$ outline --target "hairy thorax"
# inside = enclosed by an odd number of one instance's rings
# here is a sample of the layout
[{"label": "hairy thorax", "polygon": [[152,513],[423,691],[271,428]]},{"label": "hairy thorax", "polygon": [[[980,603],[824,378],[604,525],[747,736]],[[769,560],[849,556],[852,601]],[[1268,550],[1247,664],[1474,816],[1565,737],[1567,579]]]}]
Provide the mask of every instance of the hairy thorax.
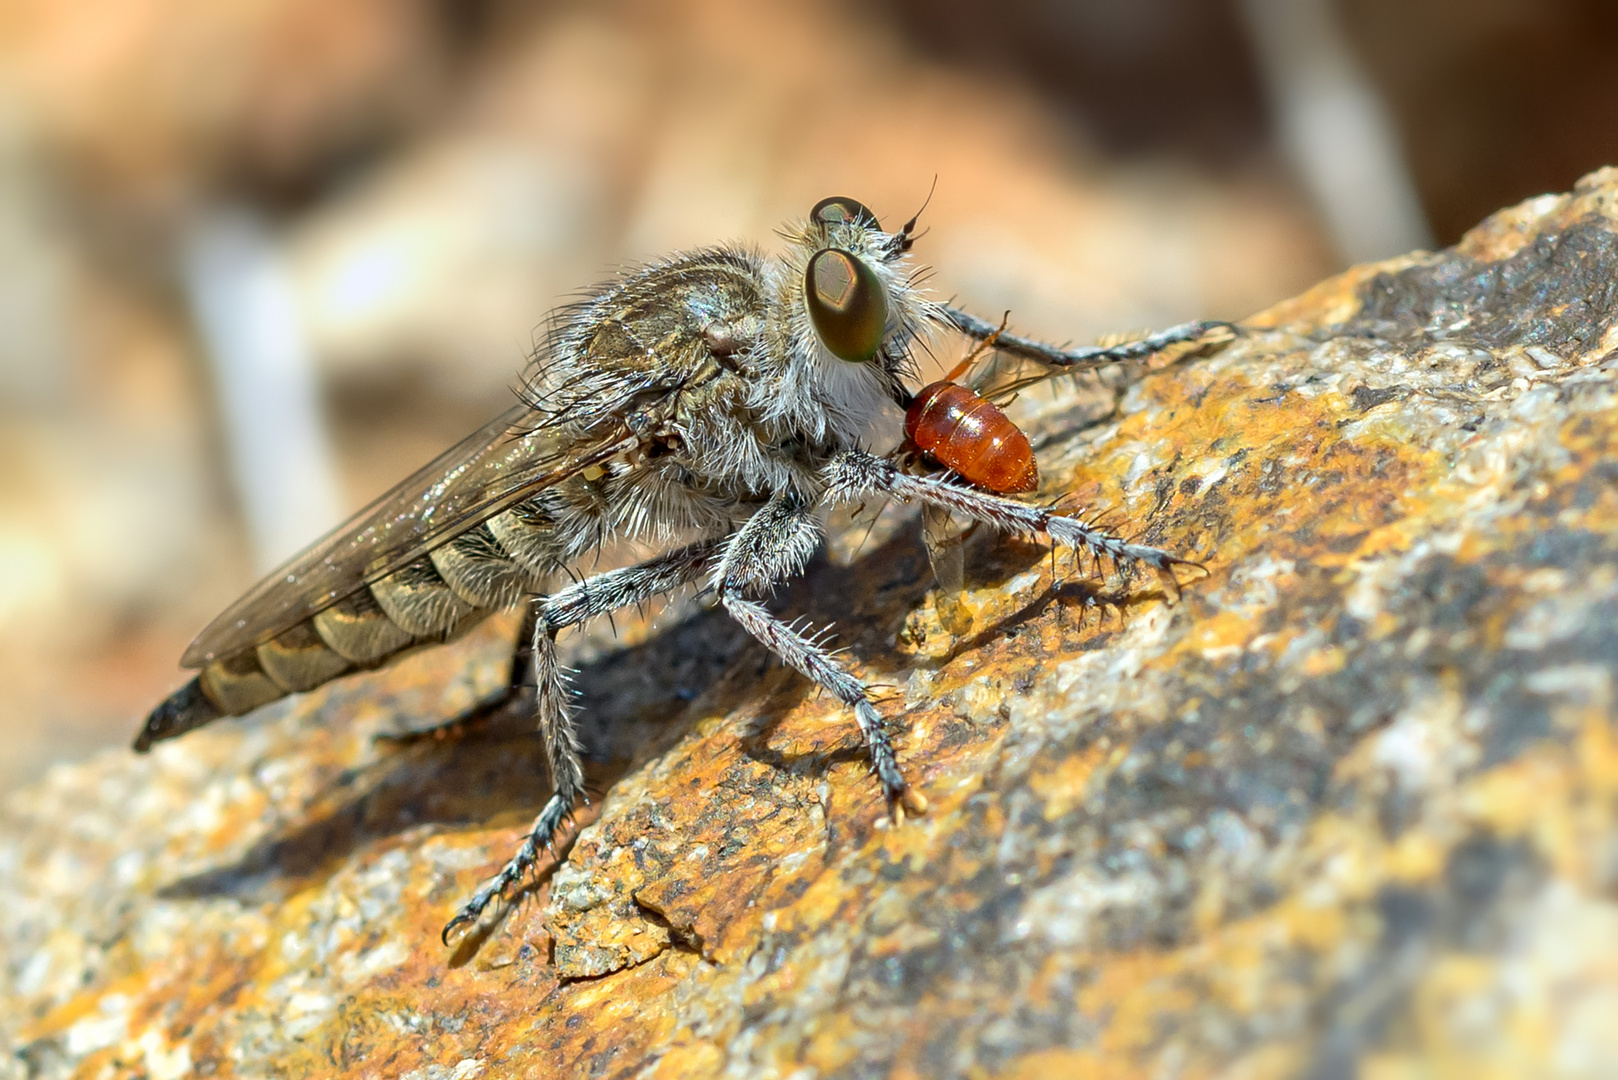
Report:
[{"label": "hairy thorax", "polygon": [[608,539],[665,541],[685,535],[727,532],[774,496],[791,493],[807,505],[822,496],[821,470],[836,452],[858,446],[892,409],[895,381],[885,369],[845,363],[818,348],[793,347],[795,313],[784,300],[782,269],[743,249],[719,248],[648,266],[618,282],[558,332],[554,360],[532,389],[538,411],[561,414],[580,435],[609,416],[624,419],[641,434],[638,447],[567,485],[569,549]]}]

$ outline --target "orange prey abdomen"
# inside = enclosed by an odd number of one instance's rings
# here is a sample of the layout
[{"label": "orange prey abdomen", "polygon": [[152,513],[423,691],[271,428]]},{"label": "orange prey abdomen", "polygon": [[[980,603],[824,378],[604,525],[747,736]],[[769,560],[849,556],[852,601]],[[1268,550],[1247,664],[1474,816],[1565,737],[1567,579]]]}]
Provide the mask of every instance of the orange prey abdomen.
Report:
[{"label": "orange prey abdomen", "polygon": [[1029,440],[999,408],[964,386],[946,380],[928,385],[916,395],[906,411],[905,436],[917,448],[976,486],[1001,495],[1034,491],[1039,477]]}]

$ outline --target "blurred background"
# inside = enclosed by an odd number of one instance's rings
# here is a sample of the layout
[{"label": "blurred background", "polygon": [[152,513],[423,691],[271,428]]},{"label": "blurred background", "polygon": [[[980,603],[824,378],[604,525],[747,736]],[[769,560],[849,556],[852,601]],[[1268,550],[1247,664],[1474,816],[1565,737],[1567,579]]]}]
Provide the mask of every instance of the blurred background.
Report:
[{"label": "blurred background", "polygon": [[1618,7],[1591,0],[744,0],[10,0],[0,11],[0,680],[0,790],[30,778],[50,762],[128,740],[147,708],[183,678],[175,662],[190,637],[254,578],[509,402],[510,388],[548,309],[626,263],[725,238],[773,245],[773,229],[826,194],[854,195],[892,225],[914,213],[938,178],[917,255],[936,268],[935,289],[990,317],[1009,307],[1017,328],[1062,342],[1201,316],[1240,318],[1352,262],[1449,242],[1486,213],[1618,158]]}]

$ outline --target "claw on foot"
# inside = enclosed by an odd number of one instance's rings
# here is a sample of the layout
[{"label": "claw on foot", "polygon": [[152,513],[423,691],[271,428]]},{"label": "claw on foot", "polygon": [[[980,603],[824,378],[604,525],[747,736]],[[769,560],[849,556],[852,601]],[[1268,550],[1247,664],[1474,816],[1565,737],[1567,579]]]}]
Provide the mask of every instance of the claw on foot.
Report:
[{"label": "claw on foot", "polygon": [[929,803],[921,793],[912,787],[907,785],[896,794],[890,797],[889,802],[892,821],[896,824],[902,824],[907,816],[914,817],[924,816],[928,811]]},{"label": "claw on foot", "polygon": [[1183,586],[1176,573],[1177,568],[1185,567],[1197,578],[1206,577],[1210,572],[1201,564],[1188,560],[1176,559],[1167,566],[1153,566],[1154,573],[1163,587],[1171,604],[1178,602],[1183,597]]},{"label": "claw on foot", "polygon": [[446,923],[441,932],[441,942],[446,948],[451,946],[450,937],[453,932],[459,928],[476,922],[474,916],[463,910]]},{"label": "claw on foot", "polygon": [[1173,571],[1173,566],[1153,567],[1155,575],[1165,590],[1169,604],[1177,603],[1182,597],[1183,593],[1182,587]]},{"label": "claw on foot", "polygon": [[477,892],[442,929],[441,940],[446,947],[452,946],[451,936],[458,928],[468,928],[453,945],[458,948],[475,938],[487,935],[504,918],[512,901],[506,890],[520,883],[520,878],[508,878],[503,872]]}]

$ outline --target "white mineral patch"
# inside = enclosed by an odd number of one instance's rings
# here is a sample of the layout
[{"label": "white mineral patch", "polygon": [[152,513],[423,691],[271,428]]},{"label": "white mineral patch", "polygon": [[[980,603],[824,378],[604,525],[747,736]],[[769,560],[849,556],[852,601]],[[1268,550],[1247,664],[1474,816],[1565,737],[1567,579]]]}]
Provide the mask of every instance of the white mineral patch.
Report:
[{"label": "white mineral patch", "polygon": [[65,1043],[68,1054],[75,1056],[81,1056],[121,1042],[127,1036],[128,1016],[131,1003],[126,995],[114,993],[103,996],[98,1003],[97,1011],[81,1019],[67,1029]]},{"label": "white mineral patch", "polygon": [[1397,715],[1390,725],[1375,736],[1371,757],[1375,763],[1393,771],[1404,789],[1414,791],[1452,784],[1459,772],[1476,761],[1479,755],[1476,746],[1460,736],[1461,699],[1458,694],[1431,684],[1411,688],[1409,705]]},{"label": "white mineral patch", "polygon": [[1087,868],[1064,877],[1030,893],[1009,932],[1013,941],[1037,935],[1053,945],[1071,947],[1085,944],[1090,940],[1098,918],[1104,915],[1146,910],[1157,904],[1161,891],[1160,883],[1148,872],[1131,870],[1117,875],[1106,875]]},{"label": "white mineral patch", "polygon": [[401,1080],[476,1080],[486,1074],[487,1065],[483,1059],[469,1058],[460,1061],[452,1067],[434,1064],[402,1074]]},{"label": "white mineral patch", "polygon": [[1542,669],[1529,675],[1525,680],[1525,685],[1531,692],[1542,695],[1567,698],[1579,704],[1599,708],[1611,714],[1614,702],[1614,692],[1612,674],[1608,669],[1596,664],[1573,664]]},{"label": "white mineral patch", "polygon": [[288,997],[280,1017],[283,1031],[295,1038],[309,1034],[319,1029],[327,1023],[337,1008],[337,1000],[329,995],[306,991],[296,991]]},{"label": "white mineral patch", "polygon": [[1504,636],[1504,643],[1508,648],[1537,652],[1556,642],[1566,640],[1578,634],[1585,628],[1592,599],[1587,593],[1575,592],[1546,598],[1536,603],[1508,626]]},{"label": "white mineral patch", "polygon": [[403,965],[410,958],[410,946],[401,938],[391,938],[374,948],[355,954],[340,956],[334,965],[335,972],[340,981],[351,985],[362,984],[382,973]]},{"label": "white mineral patch", "polygon": [[147,1080],[180,1080],[191,1075],[192,1061],[189,1045],[183,1043],[171,1048],[161,1031],[148,1027],[134,1043],[145,1066]]}]

